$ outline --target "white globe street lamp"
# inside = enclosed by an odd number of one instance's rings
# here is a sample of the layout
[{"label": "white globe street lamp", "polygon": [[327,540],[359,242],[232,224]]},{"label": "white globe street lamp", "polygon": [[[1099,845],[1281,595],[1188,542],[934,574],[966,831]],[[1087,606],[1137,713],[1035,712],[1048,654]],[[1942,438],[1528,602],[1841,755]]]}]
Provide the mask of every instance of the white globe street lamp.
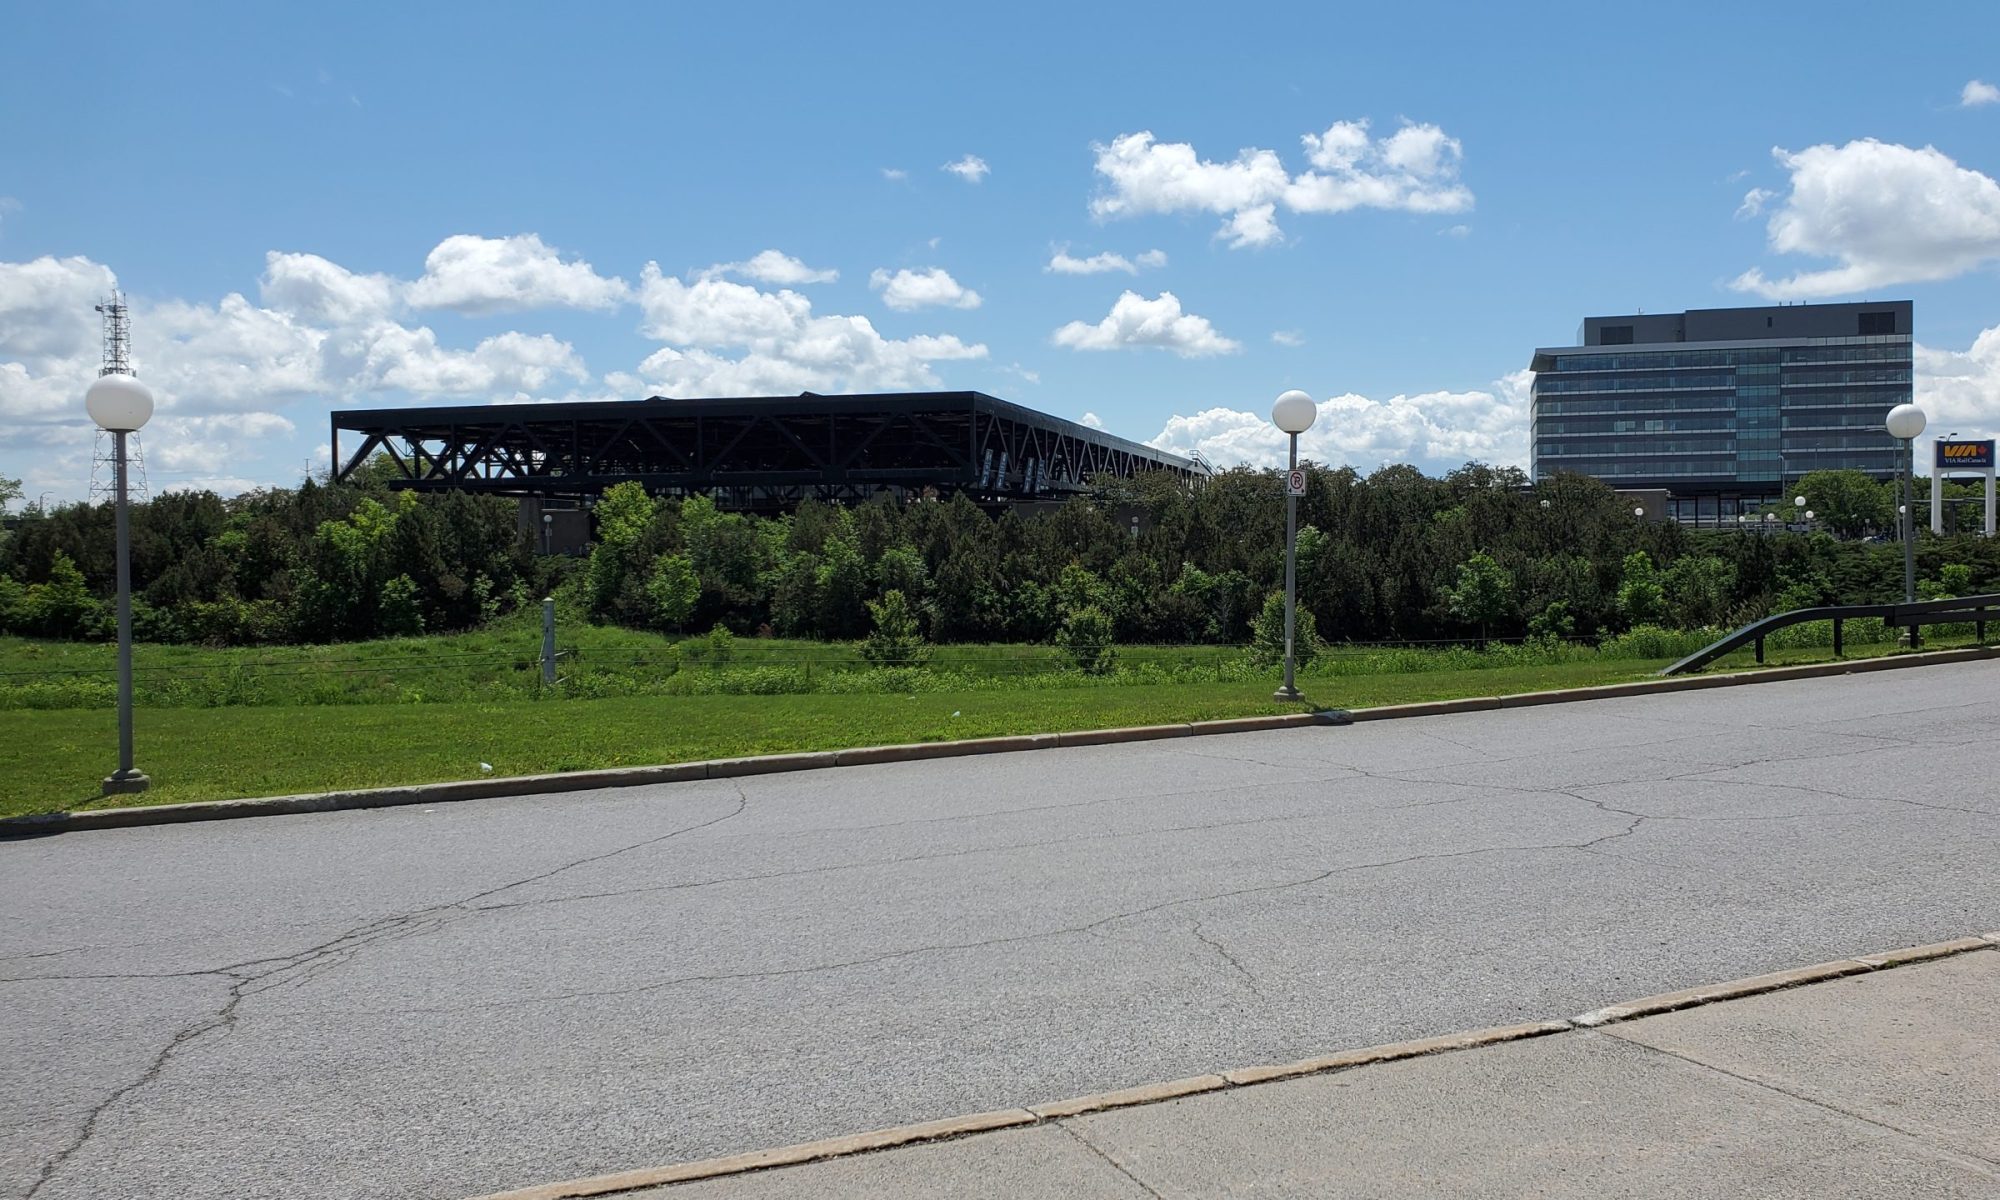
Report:
[{"label": "white globe street lamp", "polygon": [[127,436],[141,429],[153,413],[154,401],[149,388],[131,375],[113,373],[100,376],[86,391],[85,408],[95,423],[114,436],[116,560],[119,702],[119,769],[101,783],[104,795],[144,792],[149,785],[148,777],[133,766],[133,744],[129,510],[127,478]]},{"label": "white globe street lamp", "polygon": [[1297,498],[1303,488],[1298,487],[1298,437],[1312,426],[1317,416],[1316,404],[1306,392],[1294,389],[1282,393],[1274,403],[1271,414],[1274,425],[1287,435],[1289,440],[1289,460],[1286,484],[1287,518],[1286,545],[1286,596],[1284,680],[1274,699],[1296,700],[1301,696],[1295,685],[1296,566],[1296,516]]},{"label": "white globe street lamp", "polygon": [[[1885,420],[1885,428],[1889,435],[1904,442],[1903,503],[1900,509],[1905,562],[1906,603],[1915,603],[1914,574],[1914,492],[1913,475],[1914,439],[1923,433],[1928,419],[1922,409],[1910,402],[1891,408]],[[1910,627],[1912,649],[1916,646],[1916,626]]]}]

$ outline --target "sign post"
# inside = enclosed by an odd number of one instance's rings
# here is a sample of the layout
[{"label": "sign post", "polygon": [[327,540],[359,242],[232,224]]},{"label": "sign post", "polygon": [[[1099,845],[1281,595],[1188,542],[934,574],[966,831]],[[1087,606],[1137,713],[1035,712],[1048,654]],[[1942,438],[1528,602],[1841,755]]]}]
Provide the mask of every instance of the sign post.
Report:
[{"label": "sign post", "polygon": [[1306,493],[1306,471],[1297,468],[1289,470],[1287,478],[1287,497],[1303,497]]},{"label": "sign post", "polygon": [[1959,473],[1966,472],[1984,475],[1984,534],[1989,537],[1996,536],[1996,443],[1995,439],[1973,440],[1955,440],[1939,439],[1934,442],[1934,461],[1931,492],[1931,527],[1934,534],[1943,534],[1944,528],[1943,482],[1947,472]]}]

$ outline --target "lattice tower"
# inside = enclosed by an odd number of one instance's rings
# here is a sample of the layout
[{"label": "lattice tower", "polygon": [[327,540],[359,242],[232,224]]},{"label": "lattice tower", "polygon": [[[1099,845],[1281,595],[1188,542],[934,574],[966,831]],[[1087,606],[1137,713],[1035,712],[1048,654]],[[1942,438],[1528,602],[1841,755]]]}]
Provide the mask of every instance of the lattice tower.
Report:
[{"label": "lattice tower", "polygon": [[[119,291],[114,290],[109,299],[95,308],[103,320],[101,376],[114,373],[131,374],[129,308]],[[92,504],[114,497],[116,465],[114,459],[115,440],[109,432],[99,429],[96,434],[90,492]],[[128,492],[131,499],[143,501],[150,497],[140,434],[135,431],[127,436],[128,474]]]}]

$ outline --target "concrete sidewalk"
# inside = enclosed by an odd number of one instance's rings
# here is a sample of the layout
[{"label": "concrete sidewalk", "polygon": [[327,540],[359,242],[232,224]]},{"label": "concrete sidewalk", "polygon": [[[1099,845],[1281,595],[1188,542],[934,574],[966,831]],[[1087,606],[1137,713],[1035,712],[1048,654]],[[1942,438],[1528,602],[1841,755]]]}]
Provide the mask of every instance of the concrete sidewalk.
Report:
[{"label": "concrete sidewalk", "polygon": [[754,1200],[949,1196],[1001,1200],[1143,1200],[1147,1197],[1760,1197],[2000,1197],[2000,952],[1985,950],[1592,1028],[1202,1094],[943,1141],[624,1194],[664,1200]]}]

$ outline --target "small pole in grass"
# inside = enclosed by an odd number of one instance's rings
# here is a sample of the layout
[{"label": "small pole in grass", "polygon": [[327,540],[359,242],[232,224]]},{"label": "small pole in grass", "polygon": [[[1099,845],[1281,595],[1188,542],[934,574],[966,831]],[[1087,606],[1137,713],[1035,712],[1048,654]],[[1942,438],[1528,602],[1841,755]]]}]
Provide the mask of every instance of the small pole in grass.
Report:
[{"label": "small pole in grass", "polygon": [[556,683],[556,642],[555,601],[551,596],[543,600],[543,618],[541,662],[541,680],[544,687],[552,688]]}]

